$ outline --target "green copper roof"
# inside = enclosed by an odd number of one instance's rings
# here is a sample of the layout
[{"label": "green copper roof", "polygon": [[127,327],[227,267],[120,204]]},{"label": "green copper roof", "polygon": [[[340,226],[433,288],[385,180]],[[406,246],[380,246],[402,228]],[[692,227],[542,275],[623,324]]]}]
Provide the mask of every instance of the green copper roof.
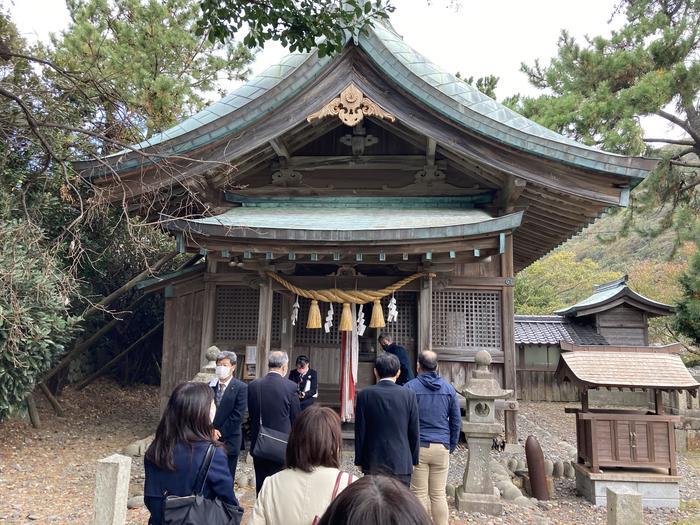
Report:
[{"label": "green copper roof", "polygon": [[495,218],[483,210],[465,208],[456,203],[450,209],[430,202],[437,198],[401,198],[401,207],[390,202],[378,202],[371,198],[358,198],[353,202],[342,203],[323,198],[314,204],[305,202],[313,199],[298,199],[295,206],[293,197],[282,205],[264,206],[259,204],[236,207],[216,216],[197,219],[181,219],[166,223],[167,229],[201,235],[274,240],[296,240],[340,242],[349,241],[416,240],[437,238],[460,237],[511,230],[519,226],[522,218],[522,212]]},{"label": "green copper roof", "polygon": [[[532,154],[579,167],[636,178],[643,178],[655,163],[647,160],[607,153],[576,142],[544,127],[512,111],[451,74],[447,73],[411,48],[398,34],[380,23],[357,38],[358,45],[372,62],[391,80],[422,102],[470,131]],[[312,80],[320,75],[332,60],[342,60],[342,56],[319,59],[315,53],[293,53],[227,96],[177,125],[135,146],[137,149],[163,145],[157,152],[162,155],[183,154],[231,135],[259,120],[301,92]],[[147,163],[140,157],[120,159],[117,170],[125,171]],[[75,165],[80,170],[91,163],[86,162]]]},{"label": "green copper roof", "polygon": [[673,315],[673,307],[669,305],[652,300],[630,289],[627,283],[629,277],[625,276],[612,282],[596,286],[596,292],[592,295],[581,301],[571,306],[556,311],[555,314],[573,316],[586,315],[590,309],[596,308],[612,302],[623,297],[634,303],[643,309],[651,309],[655,311],[650,314],[657,314]]},{"label": "green copper roof", "polygon": [[493,201],[494,192],[486,192],[482,194],[470,196],[395,197],[391,196],[383,197],[348,196],[336,197],[287,197],[283,196],[261,197],[260,198],[245,196],[233,193],[225,193],[225,201],[240,204],[245,207],[258,207],[273,208],[288,207],[297,208],[301,207],[308,208],[395,208],[403,210],[419,208],[442,209],[460,209],[473,208],[475,204],[487,204]]}]

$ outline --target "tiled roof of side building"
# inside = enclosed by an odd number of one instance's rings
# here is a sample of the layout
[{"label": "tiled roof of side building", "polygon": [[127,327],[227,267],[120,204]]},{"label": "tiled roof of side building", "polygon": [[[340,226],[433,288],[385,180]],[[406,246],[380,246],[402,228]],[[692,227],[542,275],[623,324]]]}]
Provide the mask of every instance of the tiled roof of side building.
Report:
[{"label": "tiled roof of side building", "polygon": [[555,345],[562,341],[583,345],[607,345],[607,340],[590,326],[573,323],[563,316],[551,315],[516,315],[514,326],[516,344],[550,345]]}]

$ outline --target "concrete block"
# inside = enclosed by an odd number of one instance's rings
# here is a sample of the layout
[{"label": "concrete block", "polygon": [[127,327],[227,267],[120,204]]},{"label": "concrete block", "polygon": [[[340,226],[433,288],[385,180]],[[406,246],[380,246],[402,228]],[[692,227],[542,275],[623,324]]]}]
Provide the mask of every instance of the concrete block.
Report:
[{"label": "concrete block", "polygon": [[94,525],[124,525],[126,518],[131,462],[131,457],[115,454],[102,459],[97,462],[95,495],[94,502]]},{"label": "concrete block", "polygon": [[554,465],[552,461],[553,460],[545,459],[544,461],[544,465],[545,475],[548,476],[552,476],[553,472]]},{"label": "concrete block", "polygon": [[553,465],[553,471],[552,476],[555,478],[561,478],[564,474],[564,465],[563,461],[559,460],[557,460]]},{"label": "concrete block", "polygon": [[612,489],[608,487],[606,492],[607,506],[607,525],[638,525],[643,523],[642,496],[640,493],[628,488],[622,488]]}]

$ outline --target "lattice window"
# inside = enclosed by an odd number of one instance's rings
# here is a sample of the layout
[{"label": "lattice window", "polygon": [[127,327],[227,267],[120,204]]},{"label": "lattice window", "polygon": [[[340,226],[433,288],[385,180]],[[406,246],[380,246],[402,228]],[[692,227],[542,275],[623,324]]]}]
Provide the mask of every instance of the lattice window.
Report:
[{"label": "lattice window", "polygon": [[[397,292],[395,295],[397,303],[398,313],[398,318],[396,322],[387,323],[385,328],[378,330],[381,332],[385,332],[392,336],[393,340],[408,349],[414,348],[417,335],[417,294],[413,292]],[[388,305],[391,295],[381,300],[385,319],[388,312]],[[368,304],[366,313],[367,325],[371,316],[371,311],[372,305]]]},{"label": "lattice window", "polygon": [[273,293],[273,297],[271,317],[271,343],[274,347],[275,343],[279,344],[281,340],[281,326],[282,304],[282,296],[278,293]]},{"label": "lattice window", "polygon": [[[299,345],[340,346],[340,337],[338,329],[342,308],[342,304],[333,304],[334,316],[333,325],[329,333],[325,333],[323,326],[319,329],[307,329],[306,327],[311,300],[299,298],[300,309],[295,331],[295,343]],[[328,303],[319,303],[321,314],[321,324],[323,325],[329,307]]]},{"label": "lattice window", "polygon": [[233,286],[217,286],[216,291],[215,341],[240,341],[253,342],[257,340],[259,297],[259,290],[247,287]]},{"label": "lattice window", "polygon": [[432,303],[432,330],[433,346],[439,348],[474,350],[502,351],[501,340],[501,292],[494,291],[444,290],[433,292]]}]

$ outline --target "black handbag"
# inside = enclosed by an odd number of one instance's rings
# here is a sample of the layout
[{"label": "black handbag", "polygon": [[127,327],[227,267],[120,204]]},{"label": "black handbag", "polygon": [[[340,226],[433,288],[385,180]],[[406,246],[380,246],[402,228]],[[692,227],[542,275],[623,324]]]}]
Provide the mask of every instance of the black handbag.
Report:
[{"label": "black handbag", "polygon": [[259,400],[259,430],[252,452],[253,457],[281,464],[285,463],[288,438],[288,434],[283,432],[268,428],[263,426],[261,396],[261,387],[259,386],[259,392],[258,396]]},{"label": "black handbag", "polygon": [[189,496],[166,496],[163,503],[163,521],[165,525],[240,525],[244,510],[238,506],[229,504],[218,499],[208,499],[203,496],[203,492],[210,465],[215,452],[215,446],[210,443],[193,485],[193,493]]}]

